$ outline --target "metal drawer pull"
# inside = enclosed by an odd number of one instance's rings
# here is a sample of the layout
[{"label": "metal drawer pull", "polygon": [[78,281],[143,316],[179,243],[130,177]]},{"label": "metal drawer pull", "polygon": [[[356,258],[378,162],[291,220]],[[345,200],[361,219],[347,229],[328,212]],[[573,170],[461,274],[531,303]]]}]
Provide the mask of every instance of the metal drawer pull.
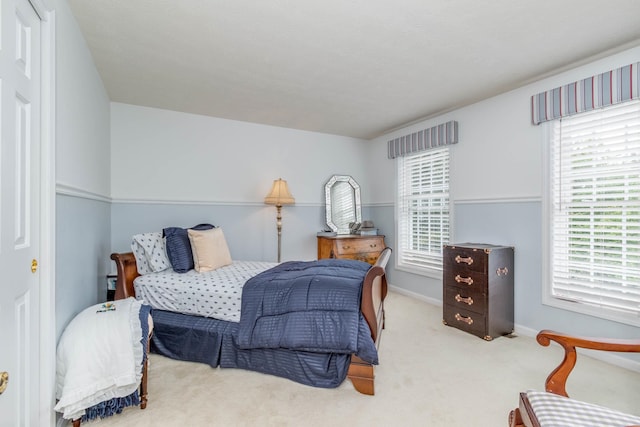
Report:
[{"label": "metal drawer pull", "polygon": [[342,248],[342,249],[346,250],[351,249],[351,247],[347,245],[343,245]]},{"label": "metal drawer pull", "polygon": [[467,317],[463,316],[458,313],[456,313],[454,317],[458,321],[464,322],[470,325],[473,323],[473,319],[471,317]]},{"label": "metal drawer pull", "polygon": [[377,244],[370,244],[369,246],[372,248],[376,248],[377,246]]},{"label": "metal drawer pull", "polygon": [[472,285],[473,283],[473,279],[470,277],[464,277],[464,278],[459,275],[456,275],[455,277],[455,281],[459,283],[465,283],[468,285]]},{"label": "metal drawer pull", "polygon": [[472,298],[473,297],[463,297],[459,294],[458,293],[455,297],[455,300],[458,302],[463,302],[469,305],[469,306],[473,304],[474,302]]},{"label": "metal drawer pull", "polygon": [[460,257],[458,254],[455,258],[455,260],[457,263],[461,263],[462,262],[467,264],[470,265],[473,263],[473,258],[471,257]]},{"label": "metal drawer pull", "polygon": [[507,275],[508,273],[508,268],[506,267],[502,267],[504,268],[499,268],[496,270],[496,274],[499,276],[503,275]]}]

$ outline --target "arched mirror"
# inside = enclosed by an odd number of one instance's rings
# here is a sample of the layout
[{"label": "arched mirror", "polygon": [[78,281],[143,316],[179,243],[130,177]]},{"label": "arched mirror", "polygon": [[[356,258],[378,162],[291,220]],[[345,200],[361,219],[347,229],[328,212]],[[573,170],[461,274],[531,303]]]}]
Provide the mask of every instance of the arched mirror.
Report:
[{"label": "arched mirror", "polygon": [[333,175],[325,185],[326,213],[326,221],[329,228],[338,234],[351,234],[350,223],[362,223],[360,192],[360,187],[352,177],[347,175]]}]

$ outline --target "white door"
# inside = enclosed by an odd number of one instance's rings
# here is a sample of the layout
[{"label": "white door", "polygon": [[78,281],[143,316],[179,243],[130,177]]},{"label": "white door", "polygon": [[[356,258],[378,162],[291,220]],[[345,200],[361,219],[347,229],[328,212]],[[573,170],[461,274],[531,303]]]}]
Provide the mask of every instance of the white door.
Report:
[{"label": "white door", "polygon": [[1,0],[0,19],[0,134],[1,140],[0,163],[0,380],[6,388],[0,396],[0,427],[33,426],[39,424],[40,382],[40,307],[39,292],[40,276],[37,264],[40,259],[40,181],[41,116],[40,107],[41,75],[40,20],[28,0]]}]

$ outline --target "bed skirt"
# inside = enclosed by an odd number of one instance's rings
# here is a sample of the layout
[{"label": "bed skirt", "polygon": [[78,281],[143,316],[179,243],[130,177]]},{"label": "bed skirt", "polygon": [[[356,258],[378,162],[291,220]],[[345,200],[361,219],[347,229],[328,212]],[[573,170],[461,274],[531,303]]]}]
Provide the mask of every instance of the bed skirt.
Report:
[{"label": "bed skirt", "polygon": [[245,369],[282,377],[310,386],[326,388],[334,388],[340,385],[346,377],[351,358],[351,354],[322,353],[295,351],[284,349],[241,349],[236,345],[239,324],[220,320],[153,309],[154,333],[151,343],[151,351],[173,359],[203,363],[208,364],[213,367]]}]

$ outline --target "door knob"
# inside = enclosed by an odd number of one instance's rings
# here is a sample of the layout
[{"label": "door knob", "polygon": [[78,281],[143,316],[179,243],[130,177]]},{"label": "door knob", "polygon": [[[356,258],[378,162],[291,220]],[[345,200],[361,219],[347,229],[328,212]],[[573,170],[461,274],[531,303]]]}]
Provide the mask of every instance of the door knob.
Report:
[{"label": "door knob", "polygon": [[9,376],[8,372],[1,372],[0,375],[0,394],[2,394],[5,390],[6,389],[8,384]]},{"label": "door knob", "polygon": [[36,259],[33,259],[31,265],[31,269],[32,273],[34,273],[36,272],[38,267],[38,263]]}]

